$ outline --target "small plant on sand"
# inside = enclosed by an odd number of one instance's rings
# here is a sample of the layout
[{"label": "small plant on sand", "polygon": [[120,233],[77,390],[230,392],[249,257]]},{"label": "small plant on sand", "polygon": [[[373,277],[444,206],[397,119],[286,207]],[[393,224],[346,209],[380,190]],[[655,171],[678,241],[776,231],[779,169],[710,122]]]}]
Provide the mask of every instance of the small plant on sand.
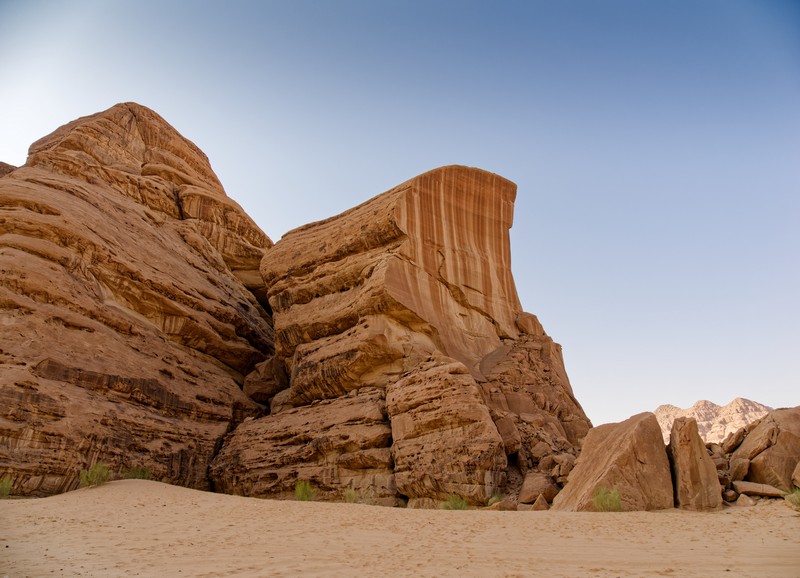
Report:
[{"label": "small plant on sand", "polygon": [[358,503],[361,501],[361,497],[358,491],[353,488],[347,487],[343,493],[343,497],[346,503]]},{"label": "small plant on sand", "polygon": [[314,501],[316,494],[316,490],[309,481],[305,480],[300,480],[296,482],[294,494],[296,499],[300,501]]},{"label": "small plant on sand", "polygon": [[10,495],[12,487],[12,480],[8,477],[4,477],[0,482],[0,499],[6,498]]},{"label": "small plant on sand", "polygon": [[456,494],[450,494],[445,501],[441,503],[441,509],[452,510],[464,510],[468,509],[468,504],[466,500],[462,497]]},{"label": "small plant on sand", "polygon": [[496,492],[491,496],[487,502],[487,506],[491,506],[495,504],[503,501],[504,497],[503,495],[498,492]]},{"label": "small plant on sand", "polygon": [[81,487],[89,487],[101,485],[111,480],[111,473],[107,465],[101,462],[99,462],[87,470],[82,470],[80,473],[80,483]]},{"label": "small plant on sand", "polygon": [[784,497],[785,501],[794,509],[800,511],[800,488],[794,488],[793,492],[787,493]]},{"label": "small plant on sand", "polygon": [[135,466],[124,473],[123,476],[124,479],[136,479],[151,480],[151,473],[149,468],[142,466]]},{"label": "small plant on sand", "polygon": [[617,489],[609,489],[605,487],[599,487],[595,489],[592,498],[592,502],[595,512],[617,512],[621,511],[621,498]]}]

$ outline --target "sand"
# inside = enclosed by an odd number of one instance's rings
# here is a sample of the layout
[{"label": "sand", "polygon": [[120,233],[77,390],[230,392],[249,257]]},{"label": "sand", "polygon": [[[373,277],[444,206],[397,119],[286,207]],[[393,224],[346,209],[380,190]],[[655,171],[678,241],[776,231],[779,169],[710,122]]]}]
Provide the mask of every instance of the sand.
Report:
[{"label": "sand", "polygon": [[800,576],[800,514],[779,501],[748,508],[733,507],[713,514],[676,511],[620,513],[589,513],[413,510],[353,504],[262,500],[202,492],[141,480],[125,480],[42,499],[10,499],[0,501],[0,577],[49,576],[574,576]]}]

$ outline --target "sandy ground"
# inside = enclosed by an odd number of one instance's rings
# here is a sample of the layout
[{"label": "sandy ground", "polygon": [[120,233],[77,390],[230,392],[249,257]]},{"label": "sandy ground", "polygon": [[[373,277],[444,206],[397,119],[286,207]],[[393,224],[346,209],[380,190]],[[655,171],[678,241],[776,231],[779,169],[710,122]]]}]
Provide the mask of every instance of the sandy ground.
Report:
[{"label": "sandy ground", "polygon": [[147,481],[126,480],[43,499],[12,499],[0,501],[0,577],[49,576],[574,576],[800,576],[800,515],[780,502],[703,514],[678,511],[622,513],[580,513],[412,510],[363,505],[263,500],[207,493]]}]

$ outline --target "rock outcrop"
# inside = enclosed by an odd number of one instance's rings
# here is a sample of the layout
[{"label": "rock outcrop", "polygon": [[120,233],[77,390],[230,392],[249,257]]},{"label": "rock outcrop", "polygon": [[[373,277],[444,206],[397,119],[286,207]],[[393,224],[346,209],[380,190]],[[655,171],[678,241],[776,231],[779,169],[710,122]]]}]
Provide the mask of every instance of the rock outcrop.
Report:
[{"label": "rock outcrop", "polygon": [[16,169],[17,167],[14,166],[4,162],[0,162],[0,177],[10,173]]},{"label": "rock outcrop", "polygon": [[791,492],[794,486],[792,479],[794,471],[800,461],[800,407],[775,410],[746,429],[742,441],[733,451],[730,457],[731,463],[737,460],[747,464],[747,472],[743,479],[749,482],[771,485],[785,492]]},{"label": "rock outcrop", "polygon": [[566,511],[592,511],[595,492],[601,488],[619,492],[622,511],[669,509],[673,507],[673,488],[669,464],[659,425],[653,413],[641,413],[622,422],[602,425],[591,429],[586,437],[579,457],[565,487],[554,499],[552,509]]},{"label": "rock outcrop", "polygon": [[[332,496],[349,486],[390,499],[392,488],[412,506],[430,505],[454,492],[478,505],[498,491],[516,494],[526,473],[538,470],[564,483],[590,424],[572,392],[564,367],[560,347],[548,337],[535,317],[522,311],[511,274],[508,230],[512,223],[515,185],[501,177],[478,169],[450,166],[427,172],[338,216],[291,231],[266,253],[260,265],[275,327],[275,353],[246,378],[245,389],[255,399],[270,406],[270,414],[239,428],[228,437],[210,472],[218,487],[237,493],[262,496],[285,495],[302,476]],[[319,407],[338,403],[363,404],[361,413],[372,415],[374,403],[385,403],[384,425],[391,430],[390,438],[377,438],[358,449],[391,458],[373,462],[356,477],[337,463],[353,450],[336,446],[327,453],[314,453],[306,447],[322,425]],[[270,437],[288,412],[302,427],[280,461],[249,459],[271,447]],[[339,423],[337,439],[356,438],[363,425],[360,419]],[[394,482],[386,481],[386,471],[393,472]]]},{"label": "rock outcrop", "polygon": [[696,421],[692,418],[681,417],[673,422],[668,452],[672,473],[675,501],[675,505],[682,509],[698,511],[716,510],[722,507],[722,490],[719,483],[715,465],[698,433]]},{"label": "rock outcrop", "polygon": [[27,163],[0,178],[0,314],[4,333],[0,348],[0,475],[13,478],[15,495],[48,495],[77,487],[79,470],[103,460],[118,472],[135,466],[149,468],[155,479],[197,488],[208,488],[207,468],[223,435],[245,417],[259,415],[261,409],[240,390],[245,376],[274,351],[271,321],[258,269],[263,254],[272,244],[237,204],[227,197],[203,153],[150,110],[135,104],[121,104],[101,113],[71,122],[31,146]]},{"label": "rock outcrop", "polygon": [[772,409],[756,402],[742,398],[737,398],[723,407],[703,399],[687,409],[682,409],[670,404],[660,406],[654,411],[662,430],[664,442],[669,443],[672,424],[675,419],[682,417],[688,417],[696,420],[700,437],[707,443],[719,443],[730,434],[761,418]]}]

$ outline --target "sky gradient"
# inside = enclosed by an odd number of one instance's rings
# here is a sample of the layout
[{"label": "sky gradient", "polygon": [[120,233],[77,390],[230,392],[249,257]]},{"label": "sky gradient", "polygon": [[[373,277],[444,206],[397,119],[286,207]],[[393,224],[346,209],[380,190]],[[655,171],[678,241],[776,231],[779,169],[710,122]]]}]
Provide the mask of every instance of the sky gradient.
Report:
[{"label": "sky gradient", "polygon": [[742,396],[773,406],[800,405],[800,15],[800,3],[789,0],[605,1],[369,1],[205,2],[0,0],[0,161],[23,165],[30,144],[66,122],[130,100],[154,109],[206,153],[227,191],[275,242],[293,227],[337,214],[422,172],[447,164],[473,165],[499,174],[518,184],[512,240],[512,268],[524,309],[537,315],[548,333],[561,344],[574,392],[595,425],[619,420],[668,402],[685,408],[701,398],[723,404]]}]

